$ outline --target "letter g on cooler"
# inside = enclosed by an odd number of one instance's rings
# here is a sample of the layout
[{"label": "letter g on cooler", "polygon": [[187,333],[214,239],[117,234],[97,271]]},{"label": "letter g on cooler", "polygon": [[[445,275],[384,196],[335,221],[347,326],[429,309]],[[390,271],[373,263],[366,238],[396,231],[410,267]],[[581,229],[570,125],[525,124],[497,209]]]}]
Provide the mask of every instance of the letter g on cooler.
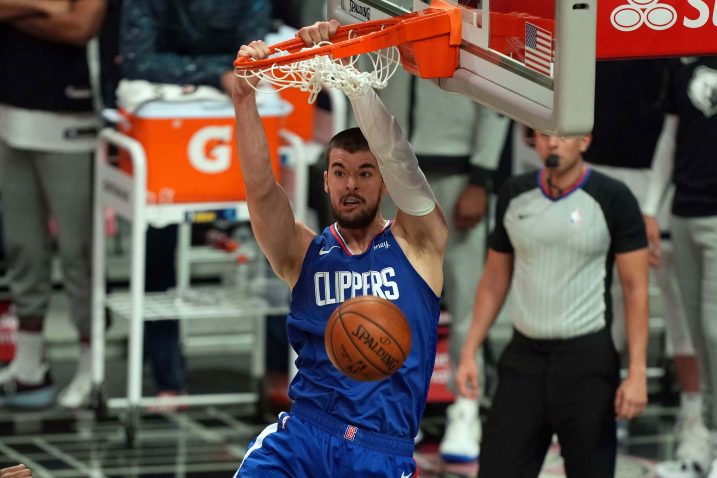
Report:
[{"label": "letter g on cooler", "polygon": [[199,171],[205,174],[217,174],[225,172],[230,168],[232,159],[232,152],[231,143],[233,135],[232,126],[226,125],[221,126],[207,126],[200,129],[192,136],[188,144],[188,157],[192,166]]}]

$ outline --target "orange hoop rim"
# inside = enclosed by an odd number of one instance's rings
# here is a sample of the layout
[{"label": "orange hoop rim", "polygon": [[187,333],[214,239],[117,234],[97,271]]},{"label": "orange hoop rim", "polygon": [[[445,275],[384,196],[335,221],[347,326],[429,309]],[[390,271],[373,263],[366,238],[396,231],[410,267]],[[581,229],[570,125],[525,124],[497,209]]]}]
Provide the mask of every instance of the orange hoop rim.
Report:
[{"label": "orange hoop rim", "polygon": [[460,45],[460,32],[461,24],[460,11],[456,8],[431,8],[387,19],[371,21],[348,25],[340,26],[331,40],[331,44],[310,48],[299,38],[295,38],[269,46],[270,53],[288,52],[290,54],[258,60],[253,60],[247,57],[239,57],[233,62],[236,71],[256,71],[303,61],[314,57],[329,55],[335,59],[345,58],[400,45],[406,43],[436,37],[447,36],[451,45]]}]

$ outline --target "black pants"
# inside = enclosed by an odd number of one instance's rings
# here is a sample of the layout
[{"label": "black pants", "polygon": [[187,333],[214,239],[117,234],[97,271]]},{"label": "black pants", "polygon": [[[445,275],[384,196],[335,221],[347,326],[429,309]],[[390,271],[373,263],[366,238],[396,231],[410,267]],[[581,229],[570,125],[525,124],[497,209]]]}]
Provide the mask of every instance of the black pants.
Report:
[{"label": "black pants", "polygon": [[565,464],[566,475],[570,478],[608,478],[614,476],[617,444],[614,404],[615,393],[619,382],[619,360],[608,329],[576,338],[561,340],[532,340],[516,331],[498,363],[498,387],[488,415],[481,448],[479,478],[533,478],[538,477],[553,434],[557,434]]},{"label": "black pants", "polygon": [[[185,388],[185,367],[184,358],[181,347],[180,325],[178,320],[161,320],[144,322],[144,330],[145,336],[144,343],[145,357],[149,358],[157,392],[182,392]],[[150,292],[163,292],[176,286],[176,255],[178,228],[175,224],[162,228],[149,227],[147,231],[146,246],[145,291]]]}]

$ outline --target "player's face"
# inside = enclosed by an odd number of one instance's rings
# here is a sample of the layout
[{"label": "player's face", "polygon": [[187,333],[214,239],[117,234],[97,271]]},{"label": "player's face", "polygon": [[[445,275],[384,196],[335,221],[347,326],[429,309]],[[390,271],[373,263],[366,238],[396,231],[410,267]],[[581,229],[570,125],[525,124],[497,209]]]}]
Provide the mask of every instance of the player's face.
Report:
[{"label": "player's face", "polygon": [[543,164],[549,156],[555,155],[560,158],[558,167],[555,169],[558,171],[565,171],[571,168],[582,159],[582,155],[587,150],[591,140],[591,135],[580,136],[576,137],[561,137],[553,136],[537,131],[535,133],[535,148]]},{"label": "player's face", "polygon": [[351,153],[340,148],[334,148],[329,152],[328,168],[324,175],[324,187],[329,196],[333,214],[340,226],[352,229],[360,229],[366,227],[377,217],[381,196],[386,192],[375,157],[370,151],[360,151]]}]

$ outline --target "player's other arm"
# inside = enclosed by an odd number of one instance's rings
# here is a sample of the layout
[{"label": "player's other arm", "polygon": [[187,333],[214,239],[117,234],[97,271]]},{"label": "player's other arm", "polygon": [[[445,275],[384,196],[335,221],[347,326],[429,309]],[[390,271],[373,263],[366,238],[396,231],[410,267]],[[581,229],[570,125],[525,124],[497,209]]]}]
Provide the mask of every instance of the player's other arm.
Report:
[{"label": "player's other arm", "polygon": [[10,22],[12,26],[26,33],[49,41],[83,46],[97,34],[101,28],[106,10],[106,0],[74,0],[69,11],[46,16],[34,16],[17,19]]},{"label": "player's other arm", "polygon": [[[257,109],[255,91],[252,86],[257,84],[257,79],[248,80],[236,78],[233,100],[236,120],[236,141],[247,194],[247,200],[253,232],[275,273],[293,287],[298,277],[306,250],[315,234],[304,225],[296,222],[286,193],[275,179],[270,161],[269,148],[264,129]],[[268,49],[262,41],[255,41],[248,45],[242,46],[238,55],[259,59],[268,56]]]},{"label": "player's other arm", "polygon": [[397,237],[405,240],[408,248],[405,252],[421,276],[439,293],[442,286],[442,276],[436,272],[441,271],[442,259],[448,235],[446,220],[429,184],[419,167],[417,158],[409,142],[395,119],[388,111],[376,93],[372,90],[365,94],[350,99],[357,122],[367,140],[372,153],[376,158],[386,187],[398,210],[393,229]]},{"label": "player's other arm", "polygon": [[477,287],[473,308],[473,319],[464,344],[456,374],[456,384],[461,395],[474,399],[478,397],[478,379],[479,375],[475,358],[478,350],[487,337],[489,329],[493,324],[506,298],[512,278],[514,257],[512,253],[500,252],[493,249],[489,249],[482,275]]}]

